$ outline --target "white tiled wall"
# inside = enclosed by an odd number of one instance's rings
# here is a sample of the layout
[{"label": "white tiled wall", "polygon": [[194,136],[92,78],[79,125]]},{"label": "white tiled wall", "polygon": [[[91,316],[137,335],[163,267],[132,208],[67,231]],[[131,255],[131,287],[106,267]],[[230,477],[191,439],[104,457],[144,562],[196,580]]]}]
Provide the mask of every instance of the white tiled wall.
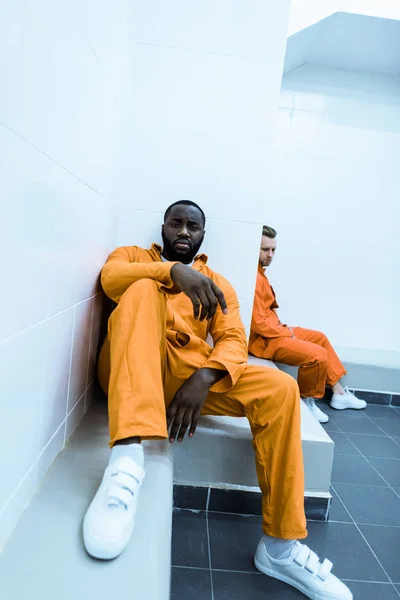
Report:
[{"label": "white tiled wall", "polygon": [[114,243],[114,191],[119,168],[124,113],[131,87],[130,14],[131,2],[121,0],[112,6],[106,1],[5,0],[2,4],[0,24],[0,76],[2,91],[0,95],[0,201],[2,229],[0,239],[0,461],[0,548],[8,537],[25,505],[90,403],[93,395],[94,361],[97,347],[101,297],[98,293],[98,273]]},{"label": "white tiled wall", "polygon": [[276,170],[279,175],[279,192],[271,199],[267,222],[279,230],[278,249],[274,264],[270,267],[269,275],[278,295],[281,319],[290,324],[321,329],[339,346],[388,350],[399,350],[400,324],[398,313],[400,258],[400,243],[398,234],[400,175],[400,79],[358,71],[337,70],[307,65],[284,76],[281,97],[281,104],[275,140]]},{"label": "white tiled wall", "polygon": [[230,279],[235,286],[241,303],[243,320],[249,326],[257,264],[260,228],[266,217],[270,196],[276,189],[276,173],[271,167],[272,142],[279,95],[290,0],[277,3],[270,0],[218,0],[194,3],[183,0],[134,2],[133,96],[124,145],[125,164],[121,170],[120,206],[117,243],[147,245],[159,236],[163,211],[174,201],[187,198],[199,203],[207,215],[207,238],[203,248],[209,256],[209,264]]},{"label": "white tiled wall", "polygon": [[110,250],[120,243],[148,244],[159,235],[162,212],[172,202],[185,196],[201,203],[209,218],[205,247],[215,268],[225,273],[236,286],[242,304],[244,320],[249,323],[256,268],[260,227],[276,179],[271,166],[273,124],[278,104],[289,0],[282,1],[278,9],[272,0],[220,0],[195,4],[181,0],[140,2],[95,0],[6,0],[2,3],[0,69],[0,171],[2,231],[0,238],[0,365],[2,385],[0,396],[0,549],[36,488],[93,398],[94,357],[98,342],[101,299],[98,293],[98,274]]}]

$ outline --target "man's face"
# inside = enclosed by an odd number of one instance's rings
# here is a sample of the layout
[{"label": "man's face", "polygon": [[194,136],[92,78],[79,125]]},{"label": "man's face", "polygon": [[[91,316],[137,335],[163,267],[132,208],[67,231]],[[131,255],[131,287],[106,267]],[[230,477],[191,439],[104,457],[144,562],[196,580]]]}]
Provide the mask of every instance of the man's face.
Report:
[{"label": "man's face", "polygon": [[205,232],[203,222],[202,214],[198,209],[192,206],[182,205],[176,205],[172,209],[162,227],[163,251],[163,256],[171,261],[178,261],[184,264],[189,264],[197,254],[200,247],[203,241]]},{"label": "man's face", "polygon": [[263,234],[262,238],[260,250],[259,261],[262,267],[266,267],[270,265],[273,259],[275,253],[276,247],[276,238],[272,239],[264,235]]}]

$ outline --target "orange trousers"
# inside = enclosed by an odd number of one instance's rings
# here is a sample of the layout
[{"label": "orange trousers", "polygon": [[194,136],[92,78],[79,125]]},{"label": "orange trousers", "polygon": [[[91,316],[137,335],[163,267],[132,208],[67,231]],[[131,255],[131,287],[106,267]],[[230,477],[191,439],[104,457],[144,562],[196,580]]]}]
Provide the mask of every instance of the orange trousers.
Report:
[{"label": "orange trousers", "polygon": [[331,386],[338,382],[346,372],[343,366],[328,339],[322,332],[297,327],[293,329],[295,339],[291,337],[268,339],[262,357],[281,363],[299,367],[298,372],[298,383],[301,396],[306,397],[323,398],[327,384]]},{"label": "orange trousers", "polygon": [[[183,382],[204,363],[212,350],[207,343],[193,334],[188,336],[188,325],[172,309],[156,281],[143,279],[129,286],[109,320],[108,335],[101,352],[99,363],[99,380],[108,397],[111,445],[118,440],[133,436],[144,438],[167,438],[166,408]],[[210,415],[247,416],[252,430],[258,480],[262,492],[263,530],[268,535],[288,539],[301,539],[307,536],[304,508],[304,483],[303,460],[300,430],[300,407],[298,387],[293,378],[275,369],[248,365],[237,383],[226,393],[210,393],[201,413]]]}]

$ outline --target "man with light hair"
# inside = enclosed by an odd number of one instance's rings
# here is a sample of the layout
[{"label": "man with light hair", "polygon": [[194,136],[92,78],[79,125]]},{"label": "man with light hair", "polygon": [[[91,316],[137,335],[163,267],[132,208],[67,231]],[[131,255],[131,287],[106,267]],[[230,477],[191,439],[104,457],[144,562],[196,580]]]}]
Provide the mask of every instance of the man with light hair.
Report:
[{"label": "man with light hair", "polygon": [[330,404],[332,408],[339,410],[348,409],[364,409],[367,402],[359,399],[339,382],[347,372],[326,336],[321,332],[299,327],[290,327],[280,321],[277,312],[278,305],[274,291],[265,274],[265,270],[271,263],[274,257],[277,245],[276,240],[277,232],[272,227],[263,226],[257,281],[254,301],[249,348],[250,353],[258,357],[298,367],[298,382],[301,396],[316,419],[324,424],[330,418],[315,404],[315,399],[324,398],[326,387],[331,387],[333,394]]}]

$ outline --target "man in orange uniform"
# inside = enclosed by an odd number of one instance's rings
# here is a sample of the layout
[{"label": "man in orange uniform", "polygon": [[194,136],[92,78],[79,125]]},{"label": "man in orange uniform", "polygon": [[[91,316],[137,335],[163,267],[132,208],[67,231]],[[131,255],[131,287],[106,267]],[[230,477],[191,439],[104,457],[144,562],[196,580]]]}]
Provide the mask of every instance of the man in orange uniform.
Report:
[{"label": "man in orange uniform", "polygon": [[[101,279],[104,291],[118,305],[110,317],[107,337],[100,356],[99,375],[103,387],[108,394],[111,455],[102,483],[84,519],[84,543],[89,554],[99,559],[113,559],[124,550],[132,534],[137,501],[144,475],[142,440],[164,438],[181,442],[187,432],[193,437],[200,414],[247,416],[252,430],[259,483],[263,494],[263,536],[256,551],[255,562],[258,569],[298,588],[311,598],[352,599],[351,591],[332,574],[330,561],[320,563],[318,557],[306,546],[296,541],[307,536],[304,509],[303,463],[300,433],[300,410],[297,384],[291,377],[277,370],[247,365],[247,342],[235,291],[226,279],[209,268],[205,254],[197,254],[205,234],[205,216],[200,207],[190,201],[180,201],[167,208],[162,229],[163,248],[154,244],[148,251],[135,246],[119,248],[112,253],[103,269]],[[214,348],[205,342],[209,333],[213,337]]]},{"label": "man in orange uniform", "polygon": [[366,407],[366,402],[357,398],[346,388],[341,387],[340,379],[347,373],[326,336],[321,332],[298,327],[292,328],[281,323],[276,311],[278,307],[274,291],[265,274],[265,268],[271,264],[276,250],[276,237],[277,233],[272,227],[264,226],[262,237],[250,335],[249,350],[255,356],[298,367],[298,382],[301,396],[315,417],[321,422],[326,422],[330,419],[315,403],[314,398],[322,398],[325,393],[326,386],[331,386],[333,393],[330,405],[334,408],[340,410],[349,408],[354,409],[362,409]]}]

